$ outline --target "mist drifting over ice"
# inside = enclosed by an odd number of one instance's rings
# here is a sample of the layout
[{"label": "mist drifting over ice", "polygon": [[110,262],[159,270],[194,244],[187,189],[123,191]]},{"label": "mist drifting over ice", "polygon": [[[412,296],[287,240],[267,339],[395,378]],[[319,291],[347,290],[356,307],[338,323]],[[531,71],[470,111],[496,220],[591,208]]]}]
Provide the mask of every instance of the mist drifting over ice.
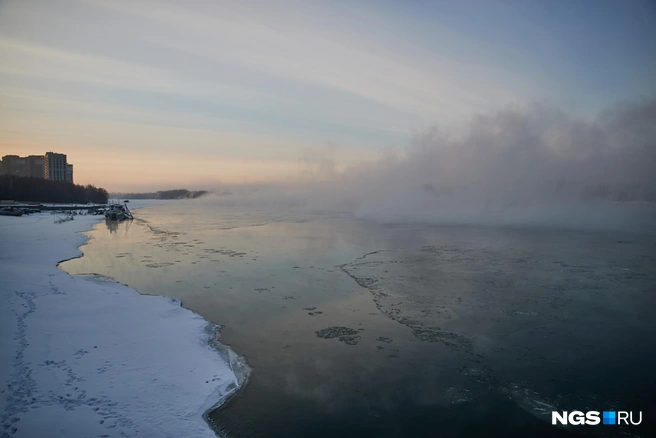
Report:
[{"label": "mist drifting over ice", "polygon": [[[309,208],[350,210],[358,217],[389,223],[413,222],[444,224],[572,226],[589,228],[643,228],[655,225],[654,206],[656,199],[656,98],[632,103],[621,104],[602,112],[592,120],[582,118],[545,104],[533,104],[521,107],[510,107],[491,114],[474,116],[464,127],[457,130],[435,128],[414,139],[403,154],[386,156],[377,161],[339,171],[321,154],[313,154],[316,165],[315,180],[308,179],[302,184],[285,184],[227,188],[239,196],[219,197],[219,202],[304,206]],[[313,163],[306,153],[302,159],[304,177],[308,175]]]}]

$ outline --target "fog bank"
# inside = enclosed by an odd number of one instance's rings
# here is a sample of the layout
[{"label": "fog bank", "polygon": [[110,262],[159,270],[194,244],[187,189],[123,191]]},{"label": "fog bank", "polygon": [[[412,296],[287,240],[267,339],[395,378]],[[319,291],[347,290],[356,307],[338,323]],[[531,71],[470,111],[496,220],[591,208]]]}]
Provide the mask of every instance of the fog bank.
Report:
[{"label": "fog bank", "polygon": [[594,120],[587,120],[548,105],[538,104],[503,109],[495,113],[475,116],[461,129],[435,128],[415,138],[403,153],[339,172],[321,156],[316,154],[317,171],[314,179],[307,177],[312,165],[305,154],[303,164],[304,183],[229,188],[236,196],[217,198],[221,202],[258,203],[295,205],[315,209],[336,209],[352,211],[358,217],[389,223],[412,222],[443,224],[538,225],[600,227],[650,226],[654,224],[653,203],[656,199],[656,98],[638,102],[621,104],[600,113]]}]

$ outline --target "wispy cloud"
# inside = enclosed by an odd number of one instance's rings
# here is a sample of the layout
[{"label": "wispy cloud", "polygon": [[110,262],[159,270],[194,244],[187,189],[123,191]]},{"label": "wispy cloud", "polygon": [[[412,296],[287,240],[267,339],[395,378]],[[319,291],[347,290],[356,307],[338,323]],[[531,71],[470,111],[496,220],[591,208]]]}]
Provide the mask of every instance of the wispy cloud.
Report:
[{"label": "wispy cloud", "polygon": [[[101,4],[169,26],[172,31],[147,38],[151,41],[216,61],[223,67],[248,69],[289,80],[312,84],[349,93],[427,119],[489,107],[490,103],[506,102],[525,97],[518,86],[528,82],[514,75],[507,77],[493,66],[473,65],[469,62],[433,52],[398,38],[390,28],[367,29],[368,21],[363,12],[340,6],[339,11],[343,14],[359,13],[363,21],[360,28],[343,27],[340,15],[330,14],[319,5],[291,2],[281,8],[284,13],[237,2],[218,2],[210,11],[198,12],[175,3],[130,3],[126,5],[105,2]],[[375,38],[362,38],[368,32]],[[456,40],[457,34],[445,34]],[[291,10],[296,10],[297,14],[286,14]]]},{"label": "wispy cloud", "polygon": [[0,4],[0,114],[13,124],[0,130],[0,146],[8,151],[12,144],[48,147],[48,134],[78,147],[74,154],[84,155],[85,142],[90,153],[95,153],[94,144],[112,144],[116,150],[149,150],[170,148],[176,139],[189,152],[216,161],[243,156],[257,161],[276,156],[286,160],[329,142],[337,144],[342,164],[386,150],[403,148],[414,134],[436,124],[461,123],[472,115],[533,100],[575,101],[574,107],[596,110],[609,103],[601,101],[616,88],[599,86],[599,94],[572,95],[570,84],[580,83],[579,77],[563,82],[568,72],[585,68],[566,58],[571,33],[553,38],[553,21],[521,8],[513,4],[484,2],[460,6],[448,3],[422,4],[351,2],[214,2],[63,0],[9,1]]}]

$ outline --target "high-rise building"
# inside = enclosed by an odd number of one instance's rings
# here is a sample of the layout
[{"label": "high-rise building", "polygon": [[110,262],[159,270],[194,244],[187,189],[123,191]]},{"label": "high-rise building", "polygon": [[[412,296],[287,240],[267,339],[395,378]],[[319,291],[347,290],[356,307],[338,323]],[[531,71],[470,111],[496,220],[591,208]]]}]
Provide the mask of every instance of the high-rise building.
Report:
[{"label": "high-rise building", "polygon": [[[44,178],[49,180],[62,181],[66,180],[67,162],[66,155],[52,152],[47,152],[44,157]],[[72,177],[72,170],[71,172],[71,179]]]},{"label": "high-rise building", "polygon": [[67,163],[67,156],[64,154],[49,152],[44,156],[38,155],[31,155],[27,157],[20,157],[16,155],[5,155],[0,162],[0,174],[5,174],[26,177],[43,178],[52,180],[73,182],[73,165]]},{"label": "high-rise building", "polygon": [[14,155],[7,155],[2,157],[3,167],[3,173],[5,174],[19,176],[23,177],[25,176],[29,176],[28,173],[27,159]]},{"label": "high-rise building", "polygon": [[44,157],[37,155],[31,155],[26,158],[27,162],[28,176],[36,178],[44,178]]}]

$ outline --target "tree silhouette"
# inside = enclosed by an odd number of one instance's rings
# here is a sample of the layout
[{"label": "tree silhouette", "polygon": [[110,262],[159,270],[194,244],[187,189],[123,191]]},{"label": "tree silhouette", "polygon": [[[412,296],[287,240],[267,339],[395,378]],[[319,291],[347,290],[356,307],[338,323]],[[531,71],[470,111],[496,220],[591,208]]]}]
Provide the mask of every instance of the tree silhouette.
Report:
[{"label": "tree silhouette", "polygon": [[106,190],[102,188],[98,188],[92,185],[77,185],[67,181],[52,181],[39,178],[25,177],[19,177],[12,175],[2,175],[0,178],[0,200],[12,200],[22,202],[78,203],[95,203],[102,204],[107,203],[108,198],[108,194]]}]

